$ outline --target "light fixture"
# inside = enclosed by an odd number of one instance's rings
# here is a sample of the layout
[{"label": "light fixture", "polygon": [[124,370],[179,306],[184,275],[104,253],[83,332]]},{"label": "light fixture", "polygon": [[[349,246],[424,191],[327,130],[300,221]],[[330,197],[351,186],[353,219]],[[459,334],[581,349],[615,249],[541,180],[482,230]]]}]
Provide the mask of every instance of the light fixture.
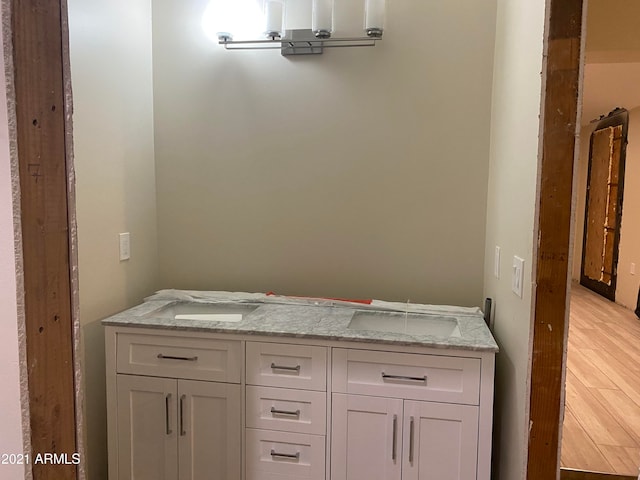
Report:
[{"label": "light fixture", "polygon": [[[294,29],[286,29],[285,20],[286,2],[291,0],[211,0],[203,18],[203,25],[209,37],[213,37],[228,50],[279,49],[284,56],[297,55],[321,54],[325,48],[374,46],[382,38],[384,30],[386,0],[364,0],[364,35],[360,37],[334,37],[334,0],[306,0],[311,2],[311,17],[310,28]],[[262,3],[263,9],[259,7],[258,3]]]}]

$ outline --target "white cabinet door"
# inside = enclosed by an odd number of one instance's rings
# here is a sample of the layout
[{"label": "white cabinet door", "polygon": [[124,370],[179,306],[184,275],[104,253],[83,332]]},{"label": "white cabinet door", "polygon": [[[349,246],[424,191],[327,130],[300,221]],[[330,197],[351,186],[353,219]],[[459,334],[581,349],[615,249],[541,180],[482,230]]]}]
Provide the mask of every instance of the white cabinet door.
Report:
[{"label": "white cabinet door", "polygon": [[177,449],[177,421],[176,417],[177,387],[176,380],[170,379],[123,375],[117,375],[117,436],[118,480],[176,480],[178,472]]},{"label": "white cabinet door", "polygon": [[178,380],[178,444],[180,480],[241,480],[241,404],[240,385],[183,380]]},{"label": "white cabinet door", "polygon": [[474,406],[413,401],[404,401],[403,480],[476,480],[477,470],[477,457],[478,407]]},{"label": "white cabinet door", "polygon": [[400,480],[402,460],[402,429],[403,401],[398,399],[339,394],[333,394],[332,415],[331,480]]}]

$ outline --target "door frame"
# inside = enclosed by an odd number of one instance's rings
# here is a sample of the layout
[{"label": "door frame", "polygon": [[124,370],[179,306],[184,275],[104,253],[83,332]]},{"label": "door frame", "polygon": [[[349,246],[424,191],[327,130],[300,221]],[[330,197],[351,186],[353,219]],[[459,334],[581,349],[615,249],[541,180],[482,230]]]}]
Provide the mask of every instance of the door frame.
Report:
[{"label": "door frame", "polygon": [[[531,361],[530,431],[526,471],[527,478],[534,480],[551,480],[559,477],[560,430],[563,418],[565,351],[567,341],[569,272],[573,172],[578,113],[579,83],[581,68],[581,46],[583,23],[583,0],[547,0],[547,28],[543,39],[545,46],[542,138],[541,145],[542,153],[538,224],[539,239],[537,251],[535,309],[533,320],[533,351]],[[32,0],[45,6],[57,5],[65,13],[61,22],[49,22],[45,27],[48,34],[61,36],[66,47],[66,0]],[[60,69],[68,73],[69,65],[63,56],[57,55],[40,64],[32,63],[33,74],[37,75],[37,68]],[[67,143],[69,131],[58,130],[58,141]],[[60,270],[61,275],[74,275],[70,264],[67,271]],[[24,257],[34,254],[25,249]],[[74,209],[75,205],[70,201],[69,209]],[[67,167],[73,169],[71,158]]]},{"label": "door frame", "polygon": [[[617,267],[619,256],[619,248],[622,217],[626,155],[628,138],[629,112],[623,108],[619,108],[609,113],[606,117],[599,121],[590,138],[588,167],[587,184],[585,205],[583,239],[581,261],[580,284],[586,287],[615,303],[615,298],[617,283]],[[584,274],[588,225],[591,173],[592,175],[592,158],[594,135],[596,131],[615,126],[622,126],[622,140],[620,148],[620,155],[618,173],[618,183],[616,203],[616,223],[613,248],[611,280],[610,285],[592,279]]]},{"label": "door frame", "polygon": [[35,459],[36,455],[45,453],[66,454],[65,464],[37,463],[33,461],[25,469],[25,479],[86,479],[82,379],[79,330],[76,222],[71,117],[72,113],[66,0],[2,0],[2,16],[4,23],[3,54],[8,66],[7,77],[11,155],[18,168],[14,178],[20,229],[16,236],[16,247],[23,270],[18,280],[19,323],[25,334],[23,350],[27,380],[23,393],[23,410],[30,420],[25,423],[25,453]]},{"label": "door frame", "polygon": [[572,252],[571,241],[573,229],[572,212],[574,166],[576,166],[579,136],[579,100],[582,94],[581,80],[584,63],[584,30],[586,26],[586,0],[547,0],[546,26],[544,44],[540,180],[539,186],[535,278],[536,284],[532,325],[533,330],[530,384],[529,425],[526,477],[531,480],[556,480],[560,474],[561,431],[564,414],[564,392],[568,327],[570,276],[569,263]]}]

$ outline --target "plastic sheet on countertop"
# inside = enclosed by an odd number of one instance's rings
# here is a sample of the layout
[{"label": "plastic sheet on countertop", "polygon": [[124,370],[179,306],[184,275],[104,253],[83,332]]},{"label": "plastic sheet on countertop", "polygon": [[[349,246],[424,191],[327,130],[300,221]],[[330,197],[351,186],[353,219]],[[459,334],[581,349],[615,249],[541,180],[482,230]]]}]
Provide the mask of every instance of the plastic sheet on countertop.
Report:
[{"label": "plastic sheet on countertop", "polygon": [[360,310],[372,310],[441,315],[445,314],[455,316],[474,316],[483,315],[479,307],[467,307],[443,305],[432,305],[374,300],[368,305],[360,302],[322,298],[308,297],[292,297],[259,293],[215,291],[197,291],[166,289],[157,292],[153,295],[145,298],[145,301],[160,300],[170,300],[200,303],[227,303],[231,302],[318,306],[339,306],[352,308]]}]

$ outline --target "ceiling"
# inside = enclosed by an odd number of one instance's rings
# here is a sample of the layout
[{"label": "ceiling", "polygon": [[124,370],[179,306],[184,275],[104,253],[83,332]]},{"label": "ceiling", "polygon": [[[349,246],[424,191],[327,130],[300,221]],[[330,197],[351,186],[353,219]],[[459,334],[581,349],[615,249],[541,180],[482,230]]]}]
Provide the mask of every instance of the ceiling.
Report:
[{"label": "ceiling", "polygon": [[583,109],[581,124],[585,125],[618,107],[630,110],[640,105],[640,0],[589,0],[587,12],[586,46],[585,50],[586,62],[584,74]]},{"label": "ceiling", "polygon": [[607,114],[615,108],[620,107],[630,110],[640,106],[640,62],[636,63],[594,63],[585,65],[583,100],[582,125],[588,124],[592,120]]}]

